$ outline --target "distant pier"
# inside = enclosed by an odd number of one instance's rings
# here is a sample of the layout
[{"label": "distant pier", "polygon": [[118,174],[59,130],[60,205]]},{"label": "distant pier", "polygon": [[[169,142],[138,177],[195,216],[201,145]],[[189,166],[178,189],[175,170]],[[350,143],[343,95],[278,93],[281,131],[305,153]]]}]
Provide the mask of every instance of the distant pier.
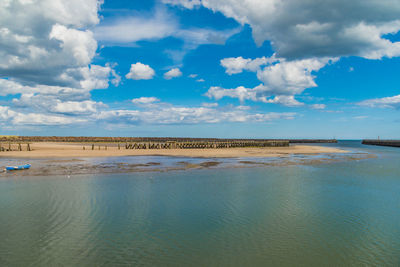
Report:
[{"label": "distant pier", "polygon": [[336,143],[339,142],[335,139],[289,139],[289,142],[292,143]]},{"label": "distant pier", "polygon": [[362,144],[367,145],[384,146],[396,147],[400,147],[400,140],[388,140],[370,139],[364,139],[366,140],[362,140]]}]

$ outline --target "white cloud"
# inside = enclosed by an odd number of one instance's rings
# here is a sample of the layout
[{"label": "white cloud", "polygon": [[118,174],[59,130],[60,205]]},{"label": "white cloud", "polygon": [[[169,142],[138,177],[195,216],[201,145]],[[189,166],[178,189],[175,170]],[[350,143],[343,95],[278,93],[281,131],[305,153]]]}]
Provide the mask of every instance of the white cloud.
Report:
[{"label": "white cloud", "polygon": [[239,28],[224,30],[215,30],[211,29],[187,27],[180,25],[178,19],[164,9],[158,8],[151,14],[128,16],[123,16],[116,18],[105,18],[95,29],[95,36],[98,41],[107,45],[136,45],[140,41],[154,41],[168,37],[173,37],[183,41],[182,46],[177,49],[167,50],[164,51],[176,62],[181,62],[188,51],[196,49],[199,46],[205,44],[224,44],[228,38],[239,31]]},{"label": "white cloud", "polygon": [[369,118],[369,116],[364,116],[366,115],[362,116],[354,116],[353,118],[357,120],[363,120]]},{"label": "white cloud", "polygon": [[97,65],[92,65],[79,69],[81,77],[80,83],[80,87],[89,91],[96,89],[104,89],[108,88],[109,84],[109,80],[113,77],[112,81],[114,85],[118,85],[120,81],[120,76],[107,64],[105,67]]},{"label": "white cloud", "polygon": [[34,113],[25,113],[17,112],[13,110],[6,106],[0,106],[0,122],[5,122],[12,125],[42,125],[40,126],[47,125],[45,126],[54,125],[65,125],[86,122],[86,120],[81,118],[68,117],[64,116],[59,116],[46,114]]},{"label": "white cloud", "polygon": [[205,107],[218,107],[218,103],[202,103],[202,106]]},{"label": "white cloud", "polygon": [[[49,40],[56,40],[60,42],[60,46],[63,56],[63,60],[71,60],[70,65],[76,64],[78,66],[84,66],[89,64],[94,56],[97,48],[97,43],[93,37],[92,32],[88,30],[84,31],[80,30],[67,28],[66,26],[58,24],[54,24],[49,34]],[[64,58],[67,53],[70,56]]]},{"label": "white cloud", "polygon": [[[205,95],[211,98],[218,100],[224,97],[238,98],[242,102],[246,100],[257,101],[267,103],[278,103],[287,106],[300,106],[304,104],[296,100],[294,96],[302,93],[305,89],[317,86],[313,73],[319,70],[326,65],[338,59],[321,58],[305,59],[301,60],[287,61],[283,59],[278,59],[273,56],[270,58],[253,59],[233,58],[227,61],[224,61],[224,65],[227,69],[228,74],[237,73],[245,69],[252,70],[257,72],[257,78],[263,83],[253,88],[247,88],[242,86],[232,89],[226,89],[219,87],[211,87]],[[258,67],[260,62],[267,65],[262,70]],[[252,63],[257,61],[257,65]]]},{"label": "white cloud", "polygon": [[168,4],[177,5],[181,5],[186,8],[191,9],[201,4],[201,0],[162,0],[164,3]]},{"label": "white cloud", "polygon": [[158,98],[154,97],[142,97],[138,98],[132,99],[132,103],[135,104],[151,104],[155,102],[159,102],[160,100]]},{"label": "white cloud", "polygon": [[8,77],[24,84],[36,84],[66,86],[78,86],[80,79],[79,75],[66,81],[62,78],[67,71],[74,72],[89,65],[95,55],[97,44],[90,29],[99,22],[98,11],[101,3],[96,0],[81,1],[77,0],[66,1],[58,0],[34,0],[30,1],[12,1],[7,4],[0,5],[0,57],[0,77]]},{"label": "white cloud", "polygon": [[182,76],[182,73],[179,68],[174,68],[170,70],[164,74],[164,78],[168,80],[170,80],[170,79]]},{"label": "white cloud", "polygon": [[14,125],[65,125],[81,123],[86,121],[86,120],[68,117],[60,116],[48,115],[42,114],[30,113],[24,114],[26,113],[16,113],[14,117],[12,118],[11,123]]},{"label": "white cloud", "polygon": [[207,91],[205,95],[210,98],[213,98],[218,101],[219,100],[224,97],[225,97],[237,98],[242,102],[246,100],[251,100],[256,101],[258,100],[256,94],[255,90],[247,88],[240,86],[236,88],[232,89],[227,89],[215,86],[213,86]]},{"label": "white cloud", "polygon": [[366,100],[358,103],[358,105],[363,106],[365,106],[373,108],[377,107],[380,108],[393,108],[397,109],[400,108],[400,95],[396,95],[396,96],[380,98]]},{"label": "white cloud", "polygon": [[191,74],[187,76],[190,78],[195,78],[199,75],[197,74]]},{"label": "white cloud", "polygon": [[309,106],[313,109],[320,110],[327,108],[326,107],[326,105],[324,104],[313,104]]},{"label": "white cloud", "polygon": [[263,57],[254,59],[246,59],[242,57],[230,58],[225,58],[220,61],[221,65],[222,66],[226,69],[226,73],[230,75],[240,73],[244,70],[252,71],[255,72],[260,69],[260,66],[275,62],[277,59],[276,60],[274,56],[270,58]]},{"label": "white cloud", "polygon": [[55,86],[39,85],[33,86],[24,86],[19,83],[5,79],[0,79],[0,96],[3,96],[19,94],[28,94],[39,93],[43,96],[51,95],[51,96],[60,98],[61,99],[82,99],[90,97],[89,93],[85,90],[78,88],[67,87]]},{"label": "white cloud", "polygon": [[110,66],[106,65],[105,67],[97,65],[90,65],[85,67],[71,69],[67,69],[60,79],[67,83],[71,83],[75,85],[71,87],[67,86],[47,85],[42,84],[30,85],[22,85],[21,83],[7,79],[0,79],[0,96],[35,93],[43,95],[52,95],[61,99],[80,99],[89,98],[90,96],[89,92],[94,89],[104,89],[108,88],[110,79],[113,78],[115,83],[119,83],[120,78]]},{"label": "white cloud", "polygon": [[267,94],[272,94],[293,95],[302,93],[307,88],[317,87],[317,85],[314,80],[313,72],[318,71],[327,64],[335,61],[335,59],[325,58],[311,58],[313,59],[308,59],[289,61],[282,60],[278,63],[267,66],[264,69],[257,72],[257,78],[264,83],[264,86],[258,90],[263,91]]},{"label": "white cloud", "polygon": [[279,104],[290,107],[294,107],[303,106],[304,104],[295,99],[295,96],[291,95],[277,95],[269,99],[263,100],[263,102],[268,103],[272,103]]},{"label": "white cloud", "polygon": [[258,102],[279,104],[292,107],[304,105],[294,98],[295,96],[279,95],[268,97],[262,95],[263,91],[260,91],[259,88],[263,88],[263,86],[259,86],[254,88],[246,88],[242,86],[232,89],[226,89],[219,87],[212,87],[207,91],[205,95],[210,98],[214,98],[215,100],[219,100],[224,97],[238,98],[242,104],[246,100],[256,101]]},{"label": "white cloud", "polygon": [[104,104],[93,101],[88,100],[86,101],[69,101],[65,102],[57,101],[55,106],[51,108],[51,111],[56,113],[69,114],[89,114],[96,113],[98,107],[102,107],[105,105]]},{"label": "white cloud", "polygon": [[181,62],[188,51],[194,50],[200,46],[200,45],[211,44],[223,45],[229,37],[239,32],[239,28],[224,30],[203,29],[199,28],[191,28],[185,29],[181,28],[177,29],[173,36],[174,37],[183,40],[183,44],[182,48],[173,50],[166,50],[166,53],[170,55],[173,60],[177,62]]},{"label": "white cloud", "polygon": [[[220,12],[228,18],[232,18],[243,25],[247,24],[251,26],[254,39],[259,46],[265,41],[269,41],[275,53],[271,58],[264,58],[248,59],[241,57],[221,59],[221,64],[229,75],[243,72],[244,70],[256,72],[258,79],[263,83],[255,88],[247,88],[242,86],[232,89],[226,89],[212,86],[206,95],[212,98],[219,99],[226,96],[237,98],[241,101],[248,100],[270,103],[280,103],[284,105],[297,106],[302,104],[295,99],[295,95],[300,95],[305,89],[316,87],[315,74],[327,64],[335,62],[342,57],[355,56],[371,59],[391,58],[400,56],[400,42],[390,40],[385,36],[400,33],[400,1],[361,0],[347,1],[328,1],[268,0],[264,1],[222,0],[162,0],[166,4],[175,5],[190,9],[202,6],[216,12]],[[377,106],[392,106],[394,104],[380,103],[384,100],[371,100],[364,102],[364,105]],[[392,98],[383,101],[394,101]],[[324,107],[320,105],[312,107]]]},{"label": "white cloud", "polygon": [[136,63],[131,65],[130,71],[126,76],[127,79],[140,80],[147,80],[152,79],[155,74],[155,71],[148,65],[143,64],[139,62]]},{"label": "white cloud", "polygon": [[[217,103],[205,103],[201,106],[187,107],[189,106],[179,106],[165,103],[154,97],[143,97],[131,100],[137,107],[133,109],[110,109],[102,103],[97,103],[93,101],[84,101],[80,102],[68,101],[65,102],[57,101],[54,105],[46,106],[50,98],[40,102],[40,98],[34,94],[30,94],[14,100],[14,108],[6,106],[0,106],[0,125],[3,124],[19,126],[30,125],[40,126],[59,125],[73,125],[85,122],[87,124],[93,123],[122,124],[126,125],[139,124],[147,124],[151,125],[160,124],[197,124],[212,123],[231,122],[242,123],[247,122],[260,123],[278,120],[289,120],[295,118],[296,113],[287,112],[279,113],[270,112],[268,113],[259,113],[251,112],[251,108],[247,106],[234,106],[230,105],[219,108]],[[26,108],[32,108],[36,110],[35,112],[26,112]]]},{"label": "white cloud", "polygon": [[143,109],[133,110],[114,110],[102,111],[96,115],[96,121],[104,121],[112,123],[133,124],[190,124],[209,123],[232,122],[268,122],[276,120],[283,120],[294,119],[297,113],[276,113],[272,112],[268,113],[252,113],[248,112],[248,109],[243,109],[242,106],[234,107],[217,108],[213,106],[211,107],[192,107],[176,106],[166,103],[160,103],[157,105],[147,105],[143,106]]},{"label": "white cloud", "polygon": [[99,0],[89,0],[85,1],[75,0],[23,0],[18,1],[0,1],[0,96],[15,95],[20,95],[9,102],[10,106],[2,106],[0,119],[5,120],[11,125],[57,125],[72,124],[87,121],[87,117],[105,107],[103,103],[90,100],[90,92],[95,89],[108,89],[110,80],[116,87],[120,82],[120,77],[109,63],[104,66],[91,64],[96,55],[97,43],[91,30],[99,21],[98,11],[103,1]]},{"label": "white cloud", "polygon": [[206,81],[202,78],[198,79],[197,78],[196,82],[204,82]]},{"label": "white cloud", "polygon": [[110,44],[133,43],[144,40],[158,40],[174,34],[178,28],[176,19],[162,10],[157,10],[154,15],[121,17],[110,21],[106,18],[99,26],[95,28],[95,36],[97,40]]},{"label": "white cloud", "polygon": [[275,0],[261,1],[226,0],[205,0],[201,1],[179,0],[163,0],[164,3],[179,5],[191,9],[199,5],[217,12],[221,12],[227,17],[232,18],[242,24],[249,24],[252,28],[253,37],[260,46],[266,40],[270,41],[278,56],[288,59],[297,59],[315,57],[326,57],[359,56],[372,59],[378,59],[384,57],[400,56],[400,42],[392,42],[382,37],[386,34],[394,34],[400,30],[400,1],[363,0],[343,1],[322,1]]},{"label": "white cloud", "polygon": [[53,95],[47,95],[31,93],[26,94],[22,94],[19,98],[12,99],[13,107],[25,112],[29,112],[29,110],[33,110],[38,113],[50,114],[51,113],[59,113],[67,115],[85,115],[92,114],[97,112],[99,108],[108,107],[101,102],[97,102],[89,100],[77,101],[62,101]]}]

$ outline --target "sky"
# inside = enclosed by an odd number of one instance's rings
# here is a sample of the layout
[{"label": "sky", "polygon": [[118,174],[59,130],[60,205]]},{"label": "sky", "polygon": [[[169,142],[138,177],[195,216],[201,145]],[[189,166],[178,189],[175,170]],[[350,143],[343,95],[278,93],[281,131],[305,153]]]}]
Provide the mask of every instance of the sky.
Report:
[{"label": "sky", "polygon": [[0,135],[145,136],[247,138],[326,138],[349,139],[375,138],[390,139],[400,137],[400,0],[325,0],[145,0],[1,0],[0,5]]}]

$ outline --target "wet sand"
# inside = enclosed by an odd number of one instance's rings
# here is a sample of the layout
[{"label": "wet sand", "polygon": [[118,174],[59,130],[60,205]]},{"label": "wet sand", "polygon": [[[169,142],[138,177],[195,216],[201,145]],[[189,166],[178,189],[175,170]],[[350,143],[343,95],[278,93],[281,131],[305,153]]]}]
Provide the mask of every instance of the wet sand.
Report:
[{"label": "wet sand", "polygon": [[96,157],[110,157],[133,156],[165,156],[180,157],[203,158],[225,158],[248,157],[281,157],[298,154],[314,154],[337,153],[347,153],[347,151],[341,149],[328,147],[309,145],[291,145],[287,147],[244,148],[201,149],[125,149],[125,147],[118,148],[115,144],[107,145],[107,150],[104,144],[96,145],[93,151],[91,145],[86,144],[66,143],[32,143],[31,146],[32,151],[10,151],[0,152],[0,157],[21,158],[67,158]]},{"label": "wet sand", "polygon": [[0,172],[0,177],[19,176],[43,176],[88,174],[121,173],[157,171],[181,171],[195,169],[224,168],[237,168],[271,166],[281,166],[318,164],[341,161],[366,159],[373,155],[363,153],[359,154],[336,148],[312,145],[291,145],[287,147],[241,148],[201,149],[127,149],[121,146],[119,150],[116,144],[96,144],[94,151],[91,144],[63,143],[31,143],[31,151],[10,151],[0,152],[0,161],[2,165],[19,165],[21,161],[29,161],[33,167],[27,170],[12,172]]},{"label": "wet sand", "polygon": [[18,165],[22,162],[30,162],[33,167],[28,170],[9,172],[0,172],[0,177],[37,176],[49,176],[87,174],[146,172],[183,171],[197,169],[232,168],[243,168],[302,165],[314,165],[344,161],[361,160],[376,157],[376,155],[361,152],[348,151],[336,148],[311,145],[292,145],[288,147],[244,148],[200,149],[158,149],[128,150],[123,147],[119,150],[116,144],[108,144],[105,151],[105,144],[100,145],[100,151],[95,145],[95,150],[91,150],[91,145],[86,144],[83,151],[84,144],[68,143],[34,143],[30,145],[33,151],[16,151],[0,152],[0,166]]}]

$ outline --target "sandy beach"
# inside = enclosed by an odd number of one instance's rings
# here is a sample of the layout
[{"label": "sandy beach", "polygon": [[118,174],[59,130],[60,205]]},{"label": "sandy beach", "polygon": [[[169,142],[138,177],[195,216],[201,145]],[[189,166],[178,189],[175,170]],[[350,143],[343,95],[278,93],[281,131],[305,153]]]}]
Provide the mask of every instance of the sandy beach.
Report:
[{"label": "sandy beach", "polygon": [[[291,145],[287,147],[241,148],[205,149],[125,149],[125,147],[118,148],[115,144],[107,145],[107,150],[105,144],[95,145],[95,149],[92,150],[91,144],[61,143],[52,143],[48,142],[44,143],[39,142],[30,144],[32,151],[9,151],[0,152],[0,157],[27,158],[68,158],[91,157],[107,157],[130,156],[168,156],[185,157],[208,158],[223,158],[246,157],[276,157],[285,156],[293,154],[312,154],[335,153],[346,153],[347,151],[341,149],[328,147],[309,145]],[[23,150],[27,147],[23,145]]]}]

